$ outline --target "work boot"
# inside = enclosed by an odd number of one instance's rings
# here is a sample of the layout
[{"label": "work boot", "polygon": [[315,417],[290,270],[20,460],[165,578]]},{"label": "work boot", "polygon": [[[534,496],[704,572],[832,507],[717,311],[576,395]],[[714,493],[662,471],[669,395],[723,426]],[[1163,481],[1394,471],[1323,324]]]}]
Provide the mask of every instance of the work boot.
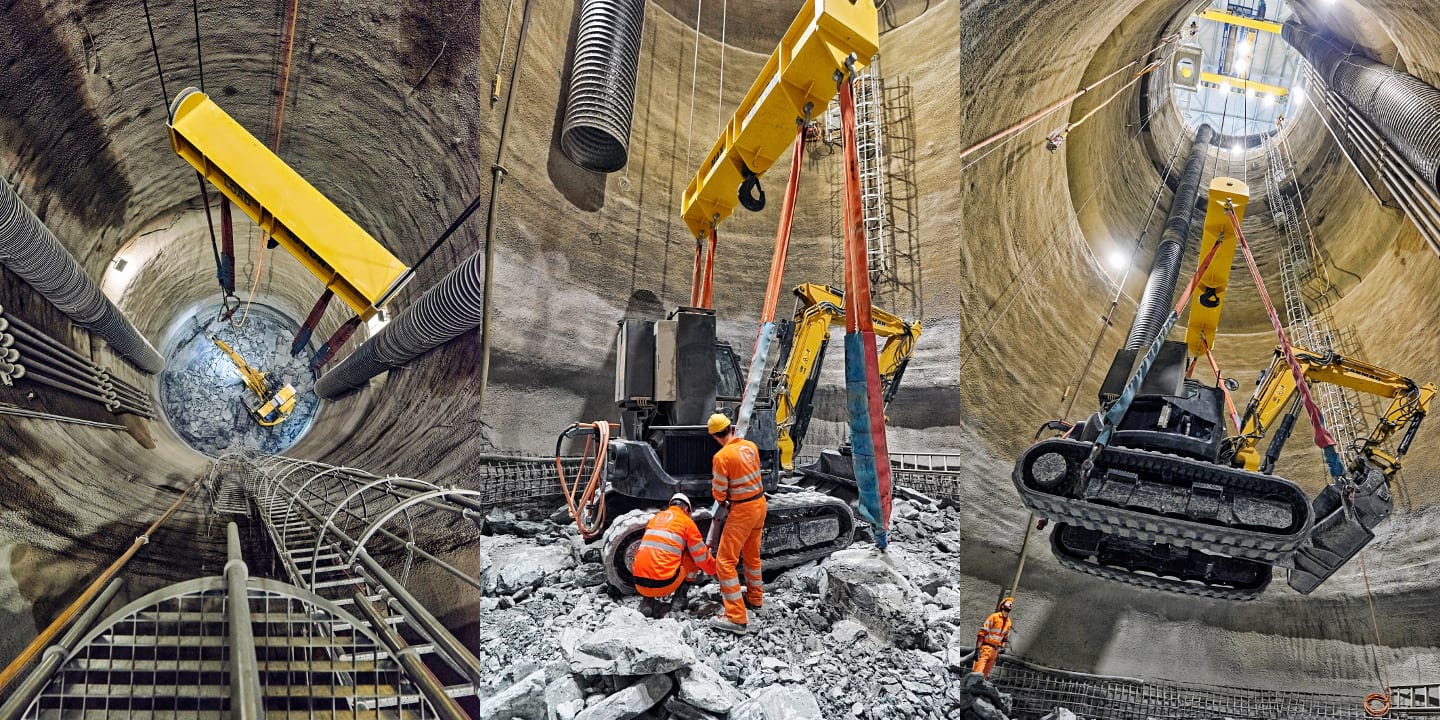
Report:
[{"label": "work boot", "polygon": [[689,583],[683,583],[672,596],[671,603],[671,607],[676,610],[682,611],[686,609],[689,603],[688,599]]},{"label": "work boot", "polygon": [[711,628],[742,636],[748,634],[748,626],[745,624],[738,624],[731,621],[726,617],[722,615],[711,619],[707,625]]},{"label": "work boot", "polygon": [[660,612],[660,604],[657,600],[647,597],[643,597],[640,602],[638,608],[639,612],[645,617],[653,619],[657,619],[662,615],[656,614]]},{"label": "work boot", "polygon": [[745,601],[746,606],[751,610],[757,611],[762,610],[763,602],[753,602],[747,597]]}]

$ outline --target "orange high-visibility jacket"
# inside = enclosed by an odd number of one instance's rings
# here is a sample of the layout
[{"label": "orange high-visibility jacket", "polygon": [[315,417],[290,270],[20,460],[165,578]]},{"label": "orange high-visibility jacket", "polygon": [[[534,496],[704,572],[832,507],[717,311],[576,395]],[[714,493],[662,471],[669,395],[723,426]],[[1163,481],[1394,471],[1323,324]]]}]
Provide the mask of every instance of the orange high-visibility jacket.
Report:
[{"label": "orange high-visibility jacket", "polygon": [[711,555],[704,539],[693,520],[682,510],[671,507],[655,515],[648,524],[635,557],[632,571],[636,576],[659,581],[674,578],[680,570],[683,555],[688,552],[696,567],[708,574],[714,575],[716,571],[715,562]]},{"label": "orange high-visibility jacket", "polygon": [[1004,613],[997,611],[989,616],[977,634],[977,643],[988,645],[998,648],[1006,644],[1012,625],[1011,620]]},{"label": "orange high-visibility jacket", "polygon": [[716,502],[743,502],[763,495],[763,478],[757,446],[753,442],[733,436],[715,455],[712,462],[712,494]]}]

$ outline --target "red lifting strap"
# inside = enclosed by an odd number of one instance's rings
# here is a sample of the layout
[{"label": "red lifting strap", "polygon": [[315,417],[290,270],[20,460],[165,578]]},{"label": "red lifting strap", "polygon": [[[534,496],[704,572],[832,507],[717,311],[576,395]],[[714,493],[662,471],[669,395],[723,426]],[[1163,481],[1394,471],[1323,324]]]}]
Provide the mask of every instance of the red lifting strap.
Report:
[{"label": "red lifting strap", "polygon": [[292,343],[291,354],[296,357],[304,350],[320,320],[323,316],[334,294],[333,290],[327,288],[318,299],[303,324],[299,329]]},{"label": "red lifting strap", "polygon": [[317,371],[322,367],[332,358],[339,348],[343,346],[358,327],[361,321],[357,315],[353,317],[337,329],[316,354],[310,365],[312,371]]}]

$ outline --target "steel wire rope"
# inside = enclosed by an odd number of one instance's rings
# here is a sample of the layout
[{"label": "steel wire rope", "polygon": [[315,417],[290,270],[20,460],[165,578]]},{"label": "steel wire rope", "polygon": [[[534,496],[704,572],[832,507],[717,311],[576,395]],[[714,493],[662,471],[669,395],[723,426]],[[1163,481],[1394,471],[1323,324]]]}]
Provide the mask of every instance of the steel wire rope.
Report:
[{"label": "steel wire rope", "polygon": [[698,51],[700,40],[700,25],[703,7],[703,0],[697,0],[697,5],[695,27],[695,43],[692,54],[692,83],[690,94],[689,112],[687,126],[687,142],[685,159],[688,164],[690,160],[690,155],[692,151],[694,104],[696,92],[696,82],[698,74]]},{"label": "steel wire rope", "polygon": [[[976,355],[980,343],[985,341],[999,321],[1019,297],[1032,272],[1039,268],[1042,260],[1048,260],[1061,246],[1054,241],[1059,239],[1062,231],[1072,225],[1078,225],[1078,218],[1106,184],[1101,183],[1094,188],[1070,218],[1058,221],[1047,237],[1048,252],[1032,254],[1028,264],[1022,267],[1006,288],[1007,293],[1018,284],[1022,285],[1021,290],[1015,290],[1006,304],[998,313],[988,309],[982,319],[983,329],[978,339],[965,350],[966,343],[975,335],[970,332],[961,338],[962,358],[958,370],[963,371],[970,360]],[[1128,136],[1131,142],[1135,142],[1156,110],[1152,107],[1135,125],[1135,130]],[[1117,155],[1105,169],[1104,177],[1113,177],[1112,171],[1119,165],[1121,158]]]},{"label": "steel wire rope", "polygon": [[722,16],[720,46],[720,55],[718,72],[717,97],[717,114],[716,135],[719,136],[723,127],[723,110],[724,68],[726,49],[726,33],[728,21],[728,0],[722,0]]},{"label": "steel wire rope", "polygon": [[[204,205],[213,258],[217,271],[217,281],[221,283],[222,290],[226,290],[223,278],[223,265],[216,237],[212,210],[205,179],[198,169],[196,175],[201,192],[202,201]],[[203,50],[198,15],[198,0],[192,0],[192,15],[201,93],[205,93],[205,77],[203,59]],[[167,104],[169,99],[167,94],[166,100]]]},{"label": "steel wire rope", "polygon": [[[1017,138],[1023,131],[1032,127],[1045,118],[1068,106],[1083,95],[1140,62],[1146,57],[1181,39],[1182,34],[1177,32],[1163,38],[1159,44],[1136,57],[1131,61],[1071,95],[1031,115],[1006,129],[1000,131],[961,152],[958,159],[962,159],[984,147],[994,144],[995,146],[961,167],[961,172],[974,165]],[[1173,49],[1168,57],[1172,57],[1175,51]]]}]

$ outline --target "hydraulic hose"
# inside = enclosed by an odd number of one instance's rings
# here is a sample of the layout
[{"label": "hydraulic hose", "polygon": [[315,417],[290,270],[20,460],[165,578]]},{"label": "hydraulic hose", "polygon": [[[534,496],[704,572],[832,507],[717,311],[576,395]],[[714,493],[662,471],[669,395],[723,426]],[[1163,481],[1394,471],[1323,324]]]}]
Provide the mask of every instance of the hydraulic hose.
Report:
[{"label": "hydraulic hose", "polygon": [[1331,39],[1292,21],[1283,26],[1282,37],[1310,63],[1326,85],[1374,124],[1385,138],[1430,187],[1440,189],[1440,90],[1408,73],[1401,72],[1358,53],[1351,52]]},{"label": "hydraulic hose", "polygon": [[636,77],[646,5],[645,0],[585,0],[582,7],[572,63],[572,73],[566,110],[560,141],[562,151],[572,162],[588,170],[607,173],[622,169],[627,161]]},{"label": "hydraulic hose", "polygon": [[4,188],[0,193],[0,263],[7,267],[75,322],[102,338],[118,353],[144,372],[153,374],[165,366],[162,357],[113,303],[108,300],[75,259],[22,201],[8,183],[0,183]]},{"label": "hydraulic hose", "polygon": [[1126,350],[1139,351],[1149,347],[1172,310],[1174,293],[1187,244],[1192,213],[1196,205],[1207,151],[1216,132],[1210,125],[1204,124],[1199,129],[1178,182],[1171,208],[1155,253],[1153,264],[1125,345]]}]

